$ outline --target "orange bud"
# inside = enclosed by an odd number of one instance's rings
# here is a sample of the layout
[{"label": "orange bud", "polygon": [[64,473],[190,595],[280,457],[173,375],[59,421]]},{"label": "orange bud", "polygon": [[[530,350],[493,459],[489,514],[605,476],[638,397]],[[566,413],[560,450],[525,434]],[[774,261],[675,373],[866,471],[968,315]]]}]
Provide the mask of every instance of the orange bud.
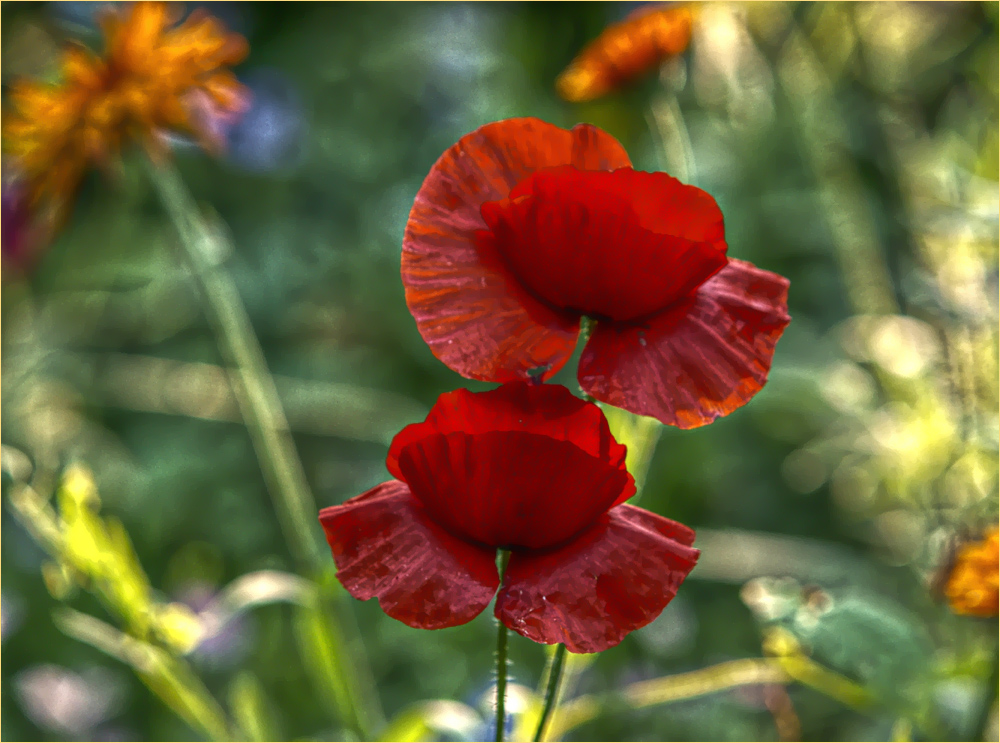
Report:
[{"label": "orange bud", "polygon": [[652,9],[643,8],[631,14],[623,21],[608,27],[575,58],[557,80],[556,87],[560,96],[571,102],[583,102],[603,96],[653,68],[667,58],[685,52],[691,38],[693,21],[691,10],[686,6],[657,6]]},{"label": "orange bud", "polygon": [[995,526],[979,541],[967,543],[958,550],[945,587],[945,595],[955,613],[985,617],[994,617],[998,615],[998,575],[1000,563],[1000,538],[998,530]]}]

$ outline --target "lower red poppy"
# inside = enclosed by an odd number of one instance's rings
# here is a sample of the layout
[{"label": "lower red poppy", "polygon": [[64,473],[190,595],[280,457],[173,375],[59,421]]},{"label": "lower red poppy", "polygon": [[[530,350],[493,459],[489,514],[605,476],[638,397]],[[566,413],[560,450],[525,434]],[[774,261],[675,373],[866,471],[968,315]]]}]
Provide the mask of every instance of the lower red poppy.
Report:
[{"label": "lower red poppy", "polygon": [[[425,422],[406,427],[390,448],[389,469],[403,479],[390,481],[342,504],[323,510],[319,515],[345,588],[358,599],[377,597],[387,614],[415,628],[442,628],[466,623],[481,612],[496,592],[496,616],[512,630],[541,643],[564,643],[572,652],[599,652],[658,616],[697,561],[693,530],[622,502],[635,493],[634,481],[624,467],[624,447],[615,442],[599,407],[576,398],[561,386],[511,383],[478,395],[462,390],[442,395]],[[512,554],[501,586],[495,563],[497,549],[510,549]]]}]

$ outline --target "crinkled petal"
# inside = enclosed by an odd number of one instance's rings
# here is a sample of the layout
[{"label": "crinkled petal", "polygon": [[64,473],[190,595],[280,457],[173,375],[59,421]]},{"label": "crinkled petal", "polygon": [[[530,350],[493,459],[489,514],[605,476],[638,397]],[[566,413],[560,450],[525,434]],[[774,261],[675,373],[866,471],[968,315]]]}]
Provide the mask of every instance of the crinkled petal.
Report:
[{"label": "crinkled petal", "polygon": [[526,383],[512,382],[486,392],[474,393],[464,388],[440,395],[425,421],[407,426],[392,440],[387,459],[387,468],[395,478],[404,478],[398,467],[399,453],[408,445],[434,433],[464,432],[470,434],[507,431],[531,432],[561,441],[568,441],[592,456],[602,459],[614,468],[624,468],[626,446],[616,443],[611,435],[608,423],[600,408],[575,396],[563,386],[553,384],[537,385]]},{"label": "crinkled petal", "polygon": [[649,623],[661,613],[695,565],[700,551],[693,548],[694,532],[685,526],[633,506],[621,505],[610,511],[586,532],[564,547],[544,553],[512,553],[495,606],[495,616],[512,630],[536,642],[548,644],[564,643],[571,652],[582,653],[600,652],[619,643],[628,633]]},{"label": "crinkled petal", "polygon": [[515,187],[507,199],[484,204],[481,211],[496,250],[525,287],[553,308],[619,321],[633,320],[657,313],[690,293],[727,264],[723,216],[714,199],[703,190],[684,184],[665,173],[649,173],[623,168],[610,172],[582,171],[570,166],[540,170]]},{"label": "crinkled petal", "polygon": [[432,519],[460,538],[493,547],[540,549],[554,547],[584,531],[617,502],[635,493],[635,485],[623,462],[617,466],[593,456],[569,442],[529,432],[505,431],[471,434],[461,433],[431,434],[406,446],[400,453],[398,466],[413,495],[421,501]]},{"label": "crinkled petal", "polygon": [[488,605],[499,583],[494,551],[461,541],[431,521],[404,482],[388,481],[340,505],[322,509],[320,519],[338,569],[337,577],[351,595],[360,600],[376,597],[386,614],[412,627],[426,629],[450,627],[469,622]]},{"label": "crinkled petal", "polygon": [[569,131],[532,118],[517,118],[488,124],[463,137],[436,162],[417,194],[404,234],[401,270],[407,304],[425,341],[442,362],[466,377],[501,382],[527,378],[532,371],[547,379],[566,363],[574,348],[578,331],[578,317],[548,308],[525,291],[488,246],[477,245],[476,233],[486,228],[479,210],[484,202],[504,199],[514,186],[536,170],[562,165],[609,170],[630,165],[626,152],[614,138],[590,125],[582,124]]},{"label": "crinkled petal", "polygon": [[654,417],[666,424],[689,428],[705,425],[747,403],[764,386],[771,364],[774,348],[790,318],[787,312],[788,279],[743,261],[731,259],[725,268],[706,282],[689,298],[636,327],[598,322],[582,354],[578,375],[582,388],[597,399],[637,414]]}]

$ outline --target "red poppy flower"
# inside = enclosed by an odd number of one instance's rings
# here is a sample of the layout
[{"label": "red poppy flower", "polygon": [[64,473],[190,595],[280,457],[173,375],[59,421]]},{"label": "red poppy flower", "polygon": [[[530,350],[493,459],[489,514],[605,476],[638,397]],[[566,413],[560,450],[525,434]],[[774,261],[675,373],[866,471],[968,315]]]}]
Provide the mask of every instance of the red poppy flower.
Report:
[{"label": "red poppy flower", "polygon": [[[377,597],[385,613],[415,628],[436,629],[467,623],[480,613],[496,593],[495,616],[509,628],[539,643],[564,643],[572,652],[595,653],[619,643],[626,634],[652,621],[667,605],[698,558],[692,529],[623,502],[635,493],[635,482],[625,468],[625,447],[615,441],[599,407],[574,397],[565,387],[512,382],[482,394],[461,390],[442,395],[424,422],[408,426],[393,439],[386,466],[396,478],[338,506],[323,509],[319,516],[338,568],[338,579],[356,599]],[[501,586],[496,563],[497,548],[512,551]]]},{"label": "red poppy flower", "polygon": [[419,190],[407,224],[402,250],[402,277],[408,305],[426,342],[440,360],[466,377],[495,382],[552,377],[573,354],[583,315],[596,321],[580,362],[578,377],[583,389],[598,400],[684,428],[702,426],[746,403],[765,383],[776,343],[787,323],[787,279],[727,256],[722,214],[712,196],[665,174],[634,171],[623,148],[611,135],[584,123],[568,131],[536,119],[520,118],[491,123],[463,137],[439,158]]}]

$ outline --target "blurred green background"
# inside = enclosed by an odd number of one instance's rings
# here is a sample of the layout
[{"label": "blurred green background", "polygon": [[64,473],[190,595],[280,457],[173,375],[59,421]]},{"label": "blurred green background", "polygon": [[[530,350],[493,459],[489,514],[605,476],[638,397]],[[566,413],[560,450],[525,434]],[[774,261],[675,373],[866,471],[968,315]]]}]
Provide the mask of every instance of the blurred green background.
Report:
[{"label": "blurred green background", "polygon": [[[730,254],[789,277],[791,324],[778,345],[769,383],[747,406],[701,430],[662,432],[641,505],[696,528],[702,561],[662,617],[577,670],[566,696],[607,694],[633,683],[763,654],[762,642],[781,626],[816,661],[859,684],[873,701],[850,705],[803,684],[751,686],[638,710],[611,696],[599,715],[564,734],[570,740],[883,740],[970,736],[996,656],[997,621],[954,616],[933,589],[952,544],[997,522],[998,3],[715,3],[700,5],[690,50],[621,91],[589,104],[567,104],[555,96],[553,80],[585,44],[638,3],[205,3],[250,42],[250,56],[236,72],[255,94],[252,109],[228,134],[228,153],[217,161],[178,139],[175,161],[196,199],[225,223],[236,249],[225,260],[260,337],[319,508],[336,504],[384,480],[387,443],[403,425],[421,419],[440,393],[470,384],[433,358],[406,309],[399,274],[400,242],[413,197],[435,159],[463,133],[506,116],[533,115],[564,127],[588,120],[620,138],[638,168],[669,171],[715,195],[725,215]],[[298,637],[292,562],[197,294],[173,247],[175,236],[132,152],[118,171],[88,176],[68,224],[27,271],[5,266],[3,290],[2,738],[14,740],[186,740],[203,738],[139,681],[126,664],[64,632],[52,617],[67,606],[115,626],[122,624],[41,549],[9,504],[12,488],[28,481],[46,498],[65,464],[80,462],[94,472],[104,516],[120,518],[159,601],[203,611],[236,580],[251,573],[260,597],[201,635],[184,660],[231,715],[257,722],[256,739],[337,740],[353,735],[330,690],[310,674],[310,646]],[[431,633],[411,629],[340,594],[348,648],[362,646],[387,720],[423,700],[454,700],[427,717],[428,737],[483,740],[492,677],[494,628],[487,612],[466,626]],[[1,22],[4,89],[20,75],[51,76],[64,39],[96,44],[95,3],[4,3]],[[511,635],[512,680],[536,688],[545,660],[543,648]],[[556,378],[575,389],[571,371]]]}]

